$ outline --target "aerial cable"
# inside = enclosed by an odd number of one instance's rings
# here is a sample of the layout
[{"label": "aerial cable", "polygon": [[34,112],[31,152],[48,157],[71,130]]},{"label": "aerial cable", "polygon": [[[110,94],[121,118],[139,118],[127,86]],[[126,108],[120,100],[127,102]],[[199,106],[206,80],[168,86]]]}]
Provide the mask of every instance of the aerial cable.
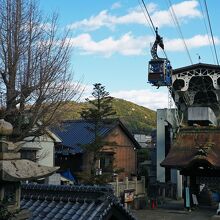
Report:
[{"label": "aerial cable", "polygon": [[[155,27],[152,21],[146,8],[146,4],[145,6],[145,10],[144,10],[142,5],[140,1],[141,0],[138,0],[140,6],[144,15],[146,20],[147,20],[148,24],[151,29],[152,33],[155,34],[156,30],[155,28],[154,30]],[[168,59],[167,55],[164,49],[163,48],[163,52],[166,58]],[[147,11],[147,15],[146,15],[145,11]],[[146,16],[148,15],[148,17]]]},{"label": "aerial cable", "polygon": [[212,46],[211,47],[212,43],[210,39],[210,33],[209,33],[205,17],[204,11],[202,5],[201,0],[199,0],[200,7],[202,14],[203,19],[204,23],[203,21],[205,28],[208,38],[209,44],[212,55],[212,57],[215,64],[215,57]]},{"label": "aerial cable", "polygon": [[191,64],[193,64],[188,48],[184,39],[184,37],[179,24],[177,17],[173,8],[172,4],[170,0],[168,0],[170,6],[170,10],[169,11],[172,19],[178,30],[181,37],[186,51]]},{"label": "aerial cable", "polygon": [[211,25],[209,14],[207,5],[206,0],[204,0],[205,7],[208,21],[209,25],[210,33],[211,33],[212,41],[214,49],[216,60],[218,66],[219,64],[216,48],[214,38]]},{"label": "aerial cable", "polygon": [[[149,12],[144,1],[145,0],[141,0],[145,10],[147,14],[147,17],[144,11],[143,12],[148,23],[151,28],[151,29],[153,32],[154,33],[157,35],[157,29],[154,24],[152,20]],[[161,48],[166,58],[167,60],[168,58],[166,52],[165,52],[164,48]],[[142,5],[141,6],[140,0],[139,0],[139,4],[140,4],[142,10],[143,10]],[[146,18],[148,17],[149,19]]]},{"label": "aerial cable", "polygon": [[140,1],[141,0],[138,0],[139,4],[144,15],[146,20],[147,20],[148,24],[151,29],[152,33],[155,34],[155,31],[151,24],[151,21],[150,23],[149,19],[146,14]]},{"label": "aerial cable", "polygon": [[150,15],[147,8],[145,3],[144,0],[142,0],[142,2],[146,11],[149,18],[151,24],[153,28],[155,33],[156,33],[156,29],[154,25]]}]

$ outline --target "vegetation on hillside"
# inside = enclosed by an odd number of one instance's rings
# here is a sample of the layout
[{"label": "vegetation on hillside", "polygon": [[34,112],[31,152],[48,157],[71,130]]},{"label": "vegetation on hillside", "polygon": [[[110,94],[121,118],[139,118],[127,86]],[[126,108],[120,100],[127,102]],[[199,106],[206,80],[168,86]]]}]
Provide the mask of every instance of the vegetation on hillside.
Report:
[{"label": "vegetation on hillside", "polygon": [[[122,99],[118,99],[114,98],[112,103],[113,107],[116,112],[116,117],[119,117],[121,120],[133,134],[136,133],[149,134],[156,126],[156,112],[147,108],[144,107]],[[82,109],[86,108],[88,104],[87,102],[79,103],[73,102],[69,102],[65,107],[63,111],[63,118],[64,120],[73,119],[79,119],[80,117],[80,113]]]},{"label": "vegetation on hillside", "polygon": [[114,99],[113,102],[113,106],[117,114],[117,115],[121,120],[128,128],[132,133],[140,133],[147,134],[151,132],[156,126],[156,112],[147,108],[138,105],[128,101],[120,99]]}]

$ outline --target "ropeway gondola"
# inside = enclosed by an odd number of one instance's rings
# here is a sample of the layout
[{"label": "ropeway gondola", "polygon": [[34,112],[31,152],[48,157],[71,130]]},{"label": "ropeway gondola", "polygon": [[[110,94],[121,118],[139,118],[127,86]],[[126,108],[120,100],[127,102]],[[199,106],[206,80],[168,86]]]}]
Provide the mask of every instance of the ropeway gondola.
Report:
[{"label": "ropeway gondola", "polygon": [[166,58],[159,58],[157,54],[157,47],[160,46],[164,51],[164,46],[162,37],[158,34],[158,30],[157,27],[155,31],[156,35],[156,39],[151,49],[151,54],[153,58],[149,61],[148,70],[148,81],[154,86],[160,87],[161,86],[171,86],[172,84],[172,67],[169,60]]}]

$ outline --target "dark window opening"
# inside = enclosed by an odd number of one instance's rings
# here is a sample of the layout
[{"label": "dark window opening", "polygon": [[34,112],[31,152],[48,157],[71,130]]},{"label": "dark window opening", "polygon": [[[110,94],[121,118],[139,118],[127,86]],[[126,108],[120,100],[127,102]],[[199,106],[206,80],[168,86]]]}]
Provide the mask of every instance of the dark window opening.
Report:
[{"label": "dark window opening", "polygon": [[37,157],[36,159],[36,151],[34,150],[22,150],[21,153],[21,158],[23,159],[27,159],[32,161],[36,161]]},{"label": "dark window opening", "polygon": [[101,155],[100,160],[100,167],[102,170],[102,172],[112,172],[113,170],[113,154],[105,153]]}]

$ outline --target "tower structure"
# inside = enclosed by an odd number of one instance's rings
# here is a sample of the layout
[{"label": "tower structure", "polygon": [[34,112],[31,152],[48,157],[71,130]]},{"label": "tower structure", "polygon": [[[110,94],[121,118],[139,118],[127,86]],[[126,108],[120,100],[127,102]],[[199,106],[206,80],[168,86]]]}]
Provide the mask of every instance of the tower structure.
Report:
[{"label": "tower structure", "polygon": [[220,137],[219,119],[220,113],[220,66],[201,63],[184,67],[173,70],[172,79],[172,96],[176,104],[179,113],[183,114],[183,122],[175,135],[168,153],[165,155],[165,159],[159,164],[166,169],[177,169],[184,176],[185,200],[185,207],[190,208],[193,204],[192,196],[197,196],[200,204],[208,205],[208,198],[203,198],[202,193],[199,186],[204,184],[211,189],[215,189],[219,187],[220,175],[220,161],[219,157],[220,147],[219,143]]},{"label": "tower structure", "polygon": [[[172,79],[172,95],[177,107],[179,111],[183,113],[185,117],[189,124],[195,122],[204,125],[213,124],[217,125],[217,120],[214,119],[219,117],[220,109],[220,66],[216,65],[207,64],[201,63],[193,65],[184,67],[173,70]],[[194,121],[192,117],[196,116],[199,116]]]}]

